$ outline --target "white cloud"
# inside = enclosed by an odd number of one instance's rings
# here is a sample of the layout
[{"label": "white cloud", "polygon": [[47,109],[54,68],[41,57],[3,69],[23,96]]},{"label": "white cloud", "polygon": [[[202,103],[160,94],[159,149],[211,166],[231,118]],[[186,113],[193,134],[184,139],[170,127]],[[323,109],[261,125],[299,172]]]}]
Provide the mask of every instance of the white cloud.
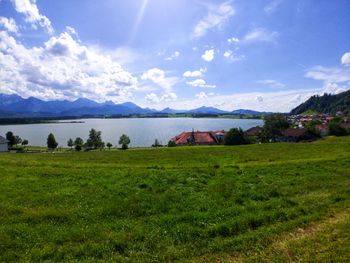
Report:
[{"label": "white cloud", "polygon": [[237,109],[250,109],[259,111],[282,112],[288,112],[309,98],[314,95],[321,95],[325,92],[323,87],[318,89],[309,89],[267,92],[255,92],[224,95],[204,96],[197,96],[196,99],[190,100],[177,100],[176,102],[168,103],[161,103],[156,106],[161,109],[165,107],[170,107],[176,109],[191,109],[203,106],[212,107],[216,107],[223,110],[231,111]]},{"label": "white cloud", "polygon": [[197,79],[193,81],[186,82],[187,84],[194,87],[207,88],[216,88],[216,85],[208,85],[205,80],[201,79]]},{"label": "white cloud", "polygon": [[279,5],[282,4],[283,0],[272,0],[269,4],[264,7],[264,12],[267,14],[271,14],[276,11]]},{"label": "white cloud", "polygon": [[18,32],[18,28],[16,23],[14,19],[13,18],[9,18],[9,19],[5,17],[1,17],[0,15],[0,26],[4,27],[7,31],[13,33],[17,34]]},{"label": "white cloud", "polygon": [[154,103],[159,103],[160,101],[160,99],[157,94],[153,93],[149,93],[151,94],[147,94],[145,97],[145,99],[147,102]]},{"label": "white cloud", "polygon": [[231,6],[231,1],[228,1],[224,2],[219,5],[208,5],[209,12],[208,12],[207,16],[198,22],[194,28],[193,33],[193,37],[201,37],[205,35],[206,35],[207,31],[208,31],[215,28],[219,29],[222,28],[225,23],[229,18],[235,14],[235,11],[232,5]]},{"label": "white cloud", "polygon": [[348,53],[344,53],[341,59],[341,63],[346,66],[350,66],[350,52],[346,52]]},{"label": "white cloud", "polygon": [[215,53],[214,49],[209,49],[211,50],[206,50],[202,56],[202,59],[208,62],[210,62],[214,59],[215,55]]},{"label": "white cloud", "polygon": [[166,77],[165,72],[162,70],[158,68],[153,68],[142,74],[141,79],[144,80],[149,80],[153,82],[155,84],[162,88],[168,93],[172,90],[172,86],[175,85],[178,80],[176,77]]},{"label": "white cloud", "polygon": [[257,96],[256,99],[258,102],[263,102],[264,101],[263,96]]},{"label": "white cloud", "polygon": [[316,66],[306,72],[305,76],[309,78],[311,78],[315,80],[321,80],[325,82],[326,83],[340,83],[349,82],[350,80],[350,68],[345,68],[335,67],[329,68],[321,66]]},{"label": "white cloud", "polygon": [[157,104],[161,102],[169,102],[176,101],[177,99],[177,95],[173,92],[168,92],[170,93],[166,93],[161,96],[156,95],[158,94],[152,93],[148,94],[145,96],[145,100],[149,103]]},{"label": "white cloud", "polygon": [[38,25],[46,29],[48,33],[53,33],[53,28],[51,24],[51,21],[45,16],[41,14],[40,13],[38,8],[36,4],[36,0],[11,0],[17,12],[21,13],[25,16],[25,20],[26,22],[31,24],[32,27],[36,29]]},{"label": "white cloud", "polygon": [[205,99],[211,96],[213,96],[216,94],[212,92],[208,93],[202,91],[195,95],[198,99]]},{"label": "white cloud", "polygon": [[266,80],[261,80],[256,82],[259,84],[260,84],[268,86],[272,88],[281,89],[279,88],[284,88],[285,86],[286,85],[276,80],[268,79]]},{"label": "white cloud", "polygon": [[227,42],[231,44],[233,43],[237,43],[241,41],[237,38],[233,37],[232,37],[228,39],[227,38]]},{"label": "white cloud", "polygon": [[204,73],[208,70],[205,68],[201,68],[200,70],[190,71],[188,71],[184,72],[183,77],[190,78],[198,78],[203,77],[203,73]]},{"label": "white cloud", "polygon": [[23,97],[34,96],[45,100],[52,99],[75,99],[81,97],[92,99],[98,101],[112,100],[118,102],[129,100],[137,86],[137,79],[124,69],[108,55],[104,54],[78,42],[67,32],[51,37],[43,46],[39,47],[28,48],[17,42],[15,38],[11,36],[5,31],[0,31],[0,92],[9,93],[15,93]]},{"label": "white cloud", "polygon": [[259,42],[266,42],[277,43],[278,32],[272,31],[272,32],[262,28],[258,28],[251,31],[244,36],[244,41],[248,43]]},{"label": "white cloud", "polygon": [[179,51],[175,51],[172,55],[166,58],[165,59],[165,60],[170,61],[174,60],[174,59],[179,57],[180,56],[180,52]]}]

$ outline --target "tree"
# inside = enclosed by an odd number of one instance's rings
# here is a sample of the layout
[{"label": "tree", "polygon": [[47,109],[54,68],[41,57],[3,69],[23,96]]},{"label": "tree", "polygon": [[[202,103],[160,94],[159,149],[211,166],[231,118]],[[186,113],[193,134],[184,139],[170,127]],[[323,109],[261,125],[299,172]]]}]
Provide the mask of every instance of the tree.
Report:
[{"label": "tree", "polygon": [[224,140],[224,144],[227,145],[237,145],[248,144],[250,143],[248,138],[241,128],[231,128],[225,135]]},{"label": "tree", "polygon": [[341,122],[336,120],[334,120],[330,122],[328,127],[329,133],[329,135],[342,136],[346,136],[347,134],[347,130],[343,127],[341,126]]},{"label": "tree", "polygon": [[77,145],[82,146],[84,145],[84,142],[82,138],[78,137],[77,137],[74,142],[74,145],[77,146]]},{"label": "tree", "polygon": [[47,141],[47,146],[49,149],[53,149],[57,148],[58,144],[55,139],[54,135],[51,132],[48,136]]},{"label": "tree", "polygon": [[161,146],[158,140],[159,139],[155,139],[155,141],[153,145],[152,143],[152,147],[156,147],[156,148]]},{"label": "tree", "polygon": [[75,146],[75,150],[79,152],[80,151],[82,150],[82,146],[78,144],[76,145]]},{"label": "tree", "polygon": [[13,133],[14,132],[8,131],[6,134],[6,138],[9,142],[9,146],[12,147],[14,144],[15,146],[16,139]]},{"label": "tree", "polygon": [[106,145],[110,151],[110,148],[113,146],[109,141]]},{"label": "tree", "polygon": [[95,149],[102,148],[103,144],[101,136],[101,131],[96,131],[95,129],[91,129],[89,132],[89,137],[86,143],[87,147]]},{"label": "tree", "polygon": [[283,130],[284,130],[290,127],[290,123],[288,122],[287,117],[283,114],[271,114],[264,117],[264,126],[260,136],[259,137],[260,140],[264,142],[271,140],[275,140],[277,136],[281,136]]},{"label": "tree", "polygon": [[20,137],[16,135],[15,138],[15,145],[21,144],[22,143],[22,139]]},{"label": "tree", "polygon": [[29,144],[29,141],[26,139],[25,138],[22,142],[22,145],[25,146]]},{"label": "tree", "polygon": [[176,147],[177,146],[175,142],[173,140],[169,140],[168,145],[168,147]]},{"label": "tree", "polygon": [[70,138],[67,143],[67,146],[71,148],[74,146],[74,143],[72,139]]},{"label": "tree", "polygon": [[306,129],[312,134],[318,137],[321,137],[321,133],[320,132],[317,128],[316,126],[322,123],[320,122],[322,121],[315,119],[317,120],[312,120],[306,124]]},{"label": "tree", "polygon": [[130,144],[130,139],[127,135],[123,134],[120,138],[119,141],[119,145],[122,145],[122,149],[124,150],[128,149],[128,145]]}]

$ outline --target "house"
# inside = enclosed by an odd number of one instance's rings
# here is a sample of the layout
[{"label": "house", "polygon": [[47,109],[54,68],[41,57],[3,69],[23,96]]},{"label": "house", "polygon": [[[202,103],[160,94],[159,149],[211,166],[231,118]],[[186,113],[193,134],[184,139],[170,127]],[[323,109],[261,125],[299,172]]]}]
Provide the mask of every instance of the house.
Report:
[{"label": "house", "polygon": [[224,129],[219,131],[215,131],[203,132],[197,131],[187,132],[183,132],[180,134],[171,139],[175,144],[180,146],[189,145],[218,145],[223,140],[225,133]]},{"label": "house", "polygon": [[289,128],[283,131],[282,132],[282,136],[281,136],[276,140],[283,142],[293,142],[308,141],[316,139],[316,136],[310,133],[307,129],[303,128]]},{"label": "house", "polygon": [[0,137],[0,152],[8,152],[8,145],[9,141],[8,140],[1,136]]},{"label": "house", "polygon": [[255,137],[259,135],[259,134],[263,129],[262,127],[258,126],[254,127],[253,127],[247,130],[246,129],[246,134],[250,137]]}]

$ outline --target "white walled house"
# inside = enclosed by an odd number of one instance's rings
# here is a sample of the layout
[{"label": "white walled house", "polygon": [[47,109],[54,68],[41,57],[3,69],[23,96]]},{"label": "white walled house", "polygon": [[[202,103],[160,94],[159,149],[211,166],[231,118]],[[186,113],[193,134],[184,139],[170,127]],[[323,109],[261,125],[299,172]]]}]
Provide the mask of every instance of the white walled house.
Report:
[{"label": "white walled house", "polygon": [[8,152],[8,139],[7,141],[4,137],[0,136],[0,152]]}]

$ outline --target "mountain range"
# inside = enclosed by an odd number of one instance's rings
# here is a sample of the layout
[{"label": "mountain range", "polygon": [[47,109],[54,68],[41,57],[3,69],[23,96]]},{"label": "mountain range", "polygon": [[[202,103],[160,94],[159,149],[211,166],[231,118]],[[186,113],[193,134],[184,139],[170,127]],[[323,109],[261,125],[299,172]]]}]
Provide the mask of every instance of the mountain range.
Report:
[{"label": "mountain range", "polygon": [[100,103],[84,98],[80,98],[74,101],[63,100],[45,101],[33,97],[23,98],[14,94],[10,95],[4,94],[0,94],[0,117],[63,117],[68,116],[72,117],[95,116],[121,115],[126,116],[134,114],[177,114],[181,113],[190,114],[229,114],[252,115],[268,114],[268,112],[261,112],[241,109],[233,111],[225,111],[212,107],[202,107],[190,110],[178,110],[167,108],[159,111],[157,110],[147,108],[143,108],[131,102],[116,104],[110,101],[104,103]]}]

